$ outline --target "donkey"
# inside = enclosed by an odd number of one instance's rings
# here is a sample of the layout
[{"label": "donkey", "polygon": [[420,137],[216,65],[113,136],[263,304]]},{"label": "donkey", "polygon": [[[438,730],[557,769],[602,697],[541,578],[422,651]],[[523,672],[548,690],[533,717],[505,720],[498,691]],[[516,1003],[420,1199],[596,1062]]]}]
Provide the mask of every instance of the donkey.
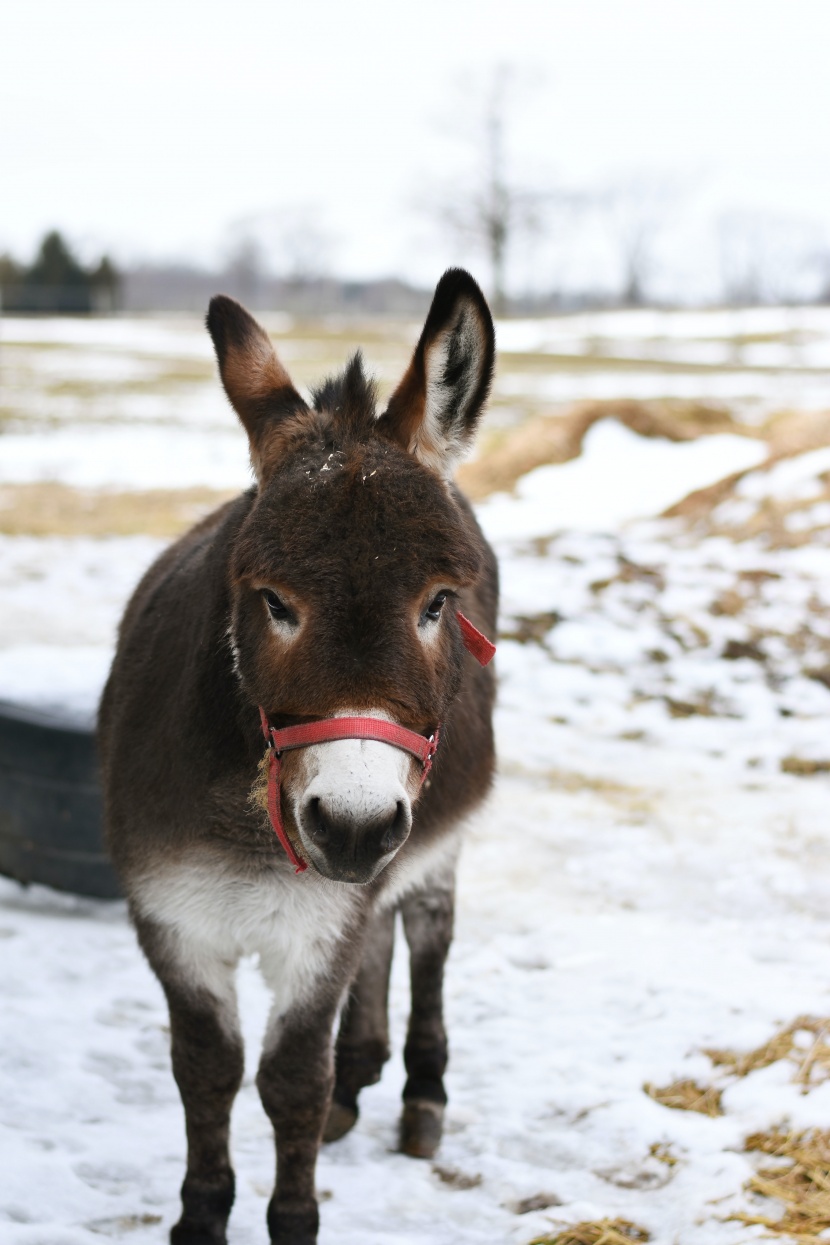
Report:
[{"label": "donkey", "polygon": [[389,1053],[387,999],[395,919],[400,910],[410,953],[412,1004],[406,1044],[401,1147],[406,1154],[431,1158],[440,1142],[447,1046],[442,1014],[442,979],[453,928],[455,871],[464,819],[486,795],[493,773],[491,644],[497,609],[497,567],[468,504],[451,481],[454,465],[471,441],[490,388],[495,334],[485,298],[468,272],[450,269],[440,281],[409,367],[380,415],[359,354],[304,402],[263,330],[241,305],[224,295],[212,299],[207,319],[224,388],[249,438],[256,486],[210,515],[169,548],[147,572],[126,609],[99,717],[107,840],[142,948],[163,987],[170,1011],[172,1067],[185,1110],[188,1158],[172,1245],[223,1245],[235,1190],[229,1150],[229,1115],[244,1067],[233,975],[240,957],[255,954],[274,999],[256,1082],[276,1139],[277,1170],[266,1223],[274,1245],[314,1245],[319,1228],[313,1173],[320,1142],[341,1137],[357,1120],[359,1091],[377,1081]]}]

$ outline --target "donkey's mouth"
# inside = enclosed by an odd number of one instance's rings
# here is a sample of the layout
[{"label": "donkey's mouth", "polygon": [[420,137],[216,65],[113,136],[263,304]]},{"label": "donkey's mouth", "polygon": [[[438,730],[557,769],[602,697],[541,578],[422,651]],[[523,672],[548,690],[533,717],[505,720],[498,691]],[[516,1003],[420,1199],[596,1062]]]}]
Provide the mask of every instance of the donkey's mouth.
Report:
[{"label": "donkey's mouth", "polygon": [[312,851],[304,843],[305,853],[313,869],[324,878],[346,884],[365,886],[374,881],[383,871],[393,858],[396,853],[390,853],[387,857],[372,864],[368,863],[361,866],[346,868],[334,868],[323,854]]}]

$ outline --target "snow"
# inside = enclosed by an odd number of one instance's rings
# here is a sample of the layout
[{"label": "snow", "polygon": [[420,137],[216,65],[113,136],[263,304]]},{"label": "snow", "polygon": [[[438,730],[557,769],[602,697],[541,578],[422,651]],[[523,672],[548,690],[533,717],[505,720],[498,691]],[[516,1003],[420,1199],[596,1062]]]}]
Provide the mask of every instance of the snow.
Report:
[{"label": "snow", "polygon": [[650,309],[580,313],[546,318],[518,319],[497,322],[500,349],[518,352],[556,350],[561,339],[625,339],[645,342],[657,339],[683,341],[692,338],[713,340],[778,335],[808,334],[827,338],[830,334],[830,308],[815,306],[798,307],[760,307],[737,309],[687,310],[669,311]]},{"label": "snow", "polygon": [[591,530],[613,530],[630,519],[658,513],[686,494],[731,474],[755,466],[767,456],[764,444],[739,436],[712,436],[685,443],[673,443],[660,439],[645,439],[614,420],[601,420],[588,430],[580,457],[562,464],[537,468],[520,479],[516,491],[523,504],[518,506],[505,494],[489,500],[478,509],[486,534],[514,537],[544,535],[562,528],[587,528]]},{"label": "snow", "polygon": [[[55,481],[78,488],[114,488],[165,489],[204,486],[215,488],[245,489],[252,481],[247,445],[236,430],[212,430],[200,435],[175,427],[163,428],[116,425],[87,428],[81,437],[73,427],[53,429],[47,437],[36,437],[28,433],[7,433],[3,438],[4,457],[0,470],[0,483],[31,483],[41,481]],[[160,442],[164,445],[164,454],[159,454]]]},{"label": "snow", "polygon": [[755,472],[738,483],[737,493],[756,502],[764,497],[774,497],[781,501],[796,500],[809,500],[820,492],[822,486],[816,477],[830,472],[830,446],[780,461],[766,473]]},{"label": "snow", "polygon": [[[489,804],[472,822],[461,866],[457,931],[446,982],[451,1049],[447,1129],[436,1167],[395,1154],[408,990],[404,955],[395,956],[391,1003],[394,1054],[380,1084],[364,1092],[357,1129],[320,1155],[321,1245],[524,1245],[555,1222],[623,1215],[649,1229],[657,1245],[744,1245],[760,1235],[726,1218],[749,1204],[742,1187],[753,1169],[741,1139],[781,1121],[827,1127],[830,1082],[803,1096],[780,1064],[725,1088],[723,1117],[714,1119],[660,1107],[641,1087],[685,1077],[716,1081],[702,1046],[752,1048],[800,1013],[830,1014],[828,775],[800,778],[781,770],[785,757],[830,758],[830,690],[818,676],[830,666],[830,542],[774,551],[757,542],[698,537],[656,514],[686,491],[758,462],[758,445],[744,438],[713,437],[682,445],[648,441],[608,421],[591,429],[582,458],[526,476],[513,497],[491,498],[478,513],[500,556],[503,596],[497,729],[501,773]],[[137,949],[123,904],[85,901],[0,879],[0,1156],[0,1239],[4,1245],[90,1245],[104,1238],[141,1245],[162,1242],[176,1216],[185,1149],[182,1111],[170,1071],[164,996]],[[0,697],[90,713],[104,678],[123,601],[162,543],[145,538],[86,540],[0,538]],[[239,970],[248,1067],[231,1129],[238,1188],[230,1245],[260,1243],[273,1173],[272,1135],[252,1081],[269,1001],[252,962]],[[821,451],[751,476],[769,494],[788,496],[827,467]],[[90,443],[88,480],[105,478],[106,449]],[[559,1203],[520,1216],[517,1203],[539,1193]],[[209,456],[176,465],[205,484]],[[669,1145],[679,1163],[668,1168],[649,1153],[656,1143]],[[132,485],[145,481],[148,460],[134,451]]]}]

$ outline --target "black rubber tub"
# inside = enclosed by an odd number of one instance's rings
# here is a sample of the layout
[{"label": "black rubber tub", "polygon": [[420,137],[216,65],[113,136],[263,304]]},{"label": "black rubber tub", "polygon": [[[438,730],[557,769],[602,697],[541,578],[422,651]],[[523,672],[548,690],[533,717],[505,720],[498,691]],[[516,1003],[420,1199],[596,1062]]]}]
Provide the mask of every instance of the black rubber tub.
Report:
[{"label": "black rubber tub", "polygon": [[103,848],[101,799],[93,724],[73,717],[0,702],[0,872],[24,883],[40,883],[64,891],[100,898],[116,898],[122,892]]}]

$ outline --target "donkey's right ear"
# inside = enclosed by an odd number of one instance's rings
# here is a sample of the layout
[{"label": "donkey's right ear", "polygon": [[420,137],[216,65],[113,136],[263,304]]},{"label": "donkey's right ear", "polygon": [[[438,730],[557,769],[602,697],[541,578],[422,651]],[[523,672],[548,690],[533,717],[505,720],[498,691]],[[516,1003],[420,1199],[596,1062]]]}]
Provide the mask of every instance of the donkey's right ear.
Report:
[{"label": "donkey's right ear", "polygon": [[266,332],[244,307],[228,296],[218,295],[211,299],[205,323],[213,342],[224,388],[249,437],[251,461],[260,483],[271,469],[276,429],[288,417],[305,413],[308,409],[277,356]]}]

